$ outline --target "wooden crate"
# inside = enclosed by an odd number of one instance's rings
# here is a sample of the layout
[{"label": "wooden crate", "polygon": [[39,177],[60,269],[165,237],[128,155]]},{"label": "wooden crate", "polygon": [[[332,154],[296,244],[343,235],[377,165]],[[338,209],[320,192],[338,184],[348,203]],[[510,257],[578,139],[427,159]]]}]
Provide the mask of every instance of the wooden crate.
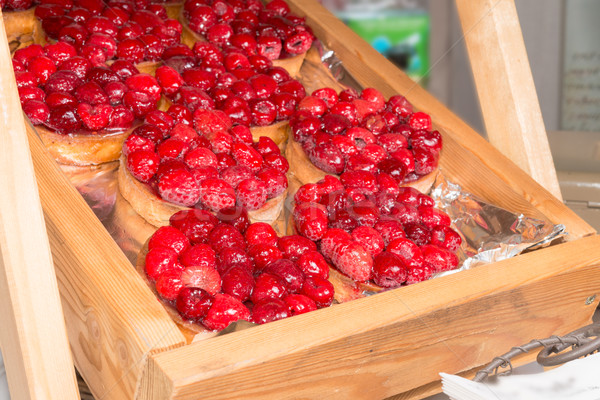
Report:
[{"label": "wooden crate", "polygon": [[[446,177],[491,203],[531,217],[544,217],[566,226],[569,236],[566,242],[500,262],[257,327],[189,344],[88,206],[47,153],[31,126],[28,135],[65,315],[69,339],[76,366],[98,399],[221,399],[288,398],[375,399],[400,394],[397,398],[419,398],[439,390],[438,372],[465,373],[486,363],[512,346],[553,334],[563,334],[588,323],[598,303],[600,288],[600,239],[594,230],[507,159],[435,99],[389,63],[313,0],[292,0],[294,12],[306,15],[317,36],[337,54],[360,85],[376,87],[386,96],[401,92],[418,108],[430,113],[436,127],[443,131],[445,146],[441,167]],[[516,364],[532,359],[523,356]]]}]

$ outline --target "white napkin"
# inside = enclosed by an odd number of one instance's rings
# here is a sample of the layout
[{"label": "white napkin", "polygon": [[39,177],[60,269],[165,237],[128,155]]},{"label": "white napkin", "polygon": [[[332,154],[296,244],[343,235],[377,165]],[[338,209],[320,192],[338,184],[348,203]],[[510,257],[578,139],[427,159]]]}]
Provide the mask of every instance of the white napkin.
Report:
[{"label": "white napkin", "polygon": [[494,382],[485,381],[481,384],[455,375],[441,373],[443,392],[454,400],[600,400],[600,352],[585,358],[572,361],[551,370],[537,374],[501,376]]}]

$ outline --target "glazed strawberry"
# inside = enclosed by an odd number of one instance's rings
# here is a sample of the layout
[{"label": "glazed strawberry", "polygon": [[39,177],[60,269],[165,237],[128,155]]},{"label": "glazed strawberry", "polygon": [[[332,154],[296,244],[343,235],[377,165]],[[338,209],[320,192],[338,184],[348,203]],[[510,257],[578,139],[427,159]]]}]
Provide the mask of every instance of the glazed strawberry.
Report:
[{"label": "glazed strawberry", "polygon": [[320,250],[323,255],[330,260],[333,256],[335,251],[339,245],[349,242],[353,239],[350,234],[344,230],[335,228],[333,228],[328,230],[321,240],[320,243]]},{"label": "glazed strawberry", "polygon": [[262,243],[276,246],[277,244],[278,237],[275,231],[272,226],[266,223],[262,222],[256,222],[258,223],[251,224],[245,232],[244,235],[247,243],[249,247],[257,244]]},{"label": "glazed strawberry", "polygon": [[387,246],[396,239],[401,238],[405,238],[406,236],[403,230],[402,224],[397,220],[381,220],[376,223],[373,228],[380,234],[384,242],[385,246]]},{"label": "glazed strawberry", "polygon": [[326,280],[329,276],[329,267],[324,258],[318,251],[308,251],[301,255],[298,260],[296,264],[301,271],[307,276],[318,276]]},{"label": "glazed strawberry", "polygon": [[163,199],[172,203],[189,207],[195,204],[202,198],[204,203],[204,194],[198,186],[193,176],[189,171],[181,169],[177,169],[164,174],[159,178],[158,185],[159,193]]},{"label": "glazed strawberry", "polygon": [[384,240],[377,230],[367,226],[360,226],[352,231],[352,236],[353,240],[363,246],[369,253],[373,257],[375,257],[384,250],[385,246]]},{"label": "glazed strawberry", "polygon": [[283,300],[289,308],[291,315],[297,315],[316,310],[317,306],[314,300],[304,295],[300,294],[290,294],[283,298]]},{"label": "glazed strawberry", "polygon": [[182,284],[188,287],[194,287],[203,289],[214,296],[221,291],[221,277],[216,269],[205,265],[196,265],[194,266],[187,267],[182,271],[181,278]]},{"label": "glazed strawberry", "polygon": [[255,178],[250,178],[242,181],[237,187],[237,199],[241,205],[249,210],[256,210],[262,207],[267,200],[267,189],[264,182]]},{"label": "glazed strawberry", "polygon": [[399,238],[390,242],[386,249],[388,252],[392,253],[401,258],[408,268],[411,269],[420,268],[423,264],[423,256],[420,248],[412,241],[406,238]]},{"label": "glazed strawberry", "polygon": [[196,244],[188,248],[181,253],[180,258],[181,263],[186,267],[190,268],[197,267],[203,267],[215,269],[216,267],[216,257],[215,252],[212,247],[206,244]]},{"label": "glazed strawberry", "polygon": [[213,303],[203,321],[204,326],[211,330],[221,330],[230,325],[230,324],[239,320],[250,320],[250,310],[238,300],[233,297],[226,294],[217,294],[214,298]]},{"label": "glazed strawberry", "polygon": [[428,279],[432,276],[434,272],[431,266],[425,264],[417,268],[409,269],[407,278],[406,283],[408,285],[420,282]]},{"label": "glazed strawberry", "polygon": [[448,226],[436,226],[431,229],[431,236],[430,243],[437,246],[441,247],[454,253],[460,246],[462,242],[462,238],[458,233]]},{"label": "glazed strawberry", "polygon": [[245,249],[240,247],[234,246],[223,248],[219,253],[217,259],[217,269],[221,275],[226,271],[233,266],[239,266],[244,267],[251,274],[254,270],[254,265],[252,259],[248,255]]},{"label": "glazed strawberry", "polygon": [[300,187],[296,193],[294,198],[296,203],[299,204],[307,202],[311,202],[315,203],[318,202],[321,195],[320,189],[318,185],[314,183],[309,183]]},{"label": "glazed strawberry", "polygon": [[174,270],[161,274],[156,281],[155,286],[156,290],[160,297],[167,301],[175,301],[177,298],[179,293],[183,286],[182,279],[182,270]]},{"label": "glazed strawberry", "polygon": [[148,244],[148,249],[151,250],[155,247],[166,247],[170,248],[179,254],[186,250],[190,245],[189,241],[185,235],[176,228],[169,226],[162,226],[151,237]]},{"label": "glazed strawberry", "polygon": [[419,246],[423,246],[428,244],[431,236],[429,228],[422,224],[418,223],[412,223],[405,225],[404,229],[407,237],[413,241]]},{"label": "glazed strawberry", "polygon": [[328,220],[327,209],[323,205],[316,203],[303,203],[296,206],[293,214],[294,216],[295,226],[299,233],[311,240],[315,241],[321,239],[327,230],[328,224]]},{"label": "glazed strawberry", "polygon": [[179,292],[176,301],[176,307],[181,316],[185,319],[196,322],[200,322],[205,317],[212,305],[214,300],[214,297],[204,290],[199,288],[187,287],[183,287]]},{"label": "glazed strawberry", "polygon": [[242,248],[246,248],[246,243],[241,233],[233,226],[226,223],[220,223],[210,232],[208,239],[208,244],[212,246],[215,251],[220,252],[225,248],[234,246]]},{"label": "glazed strawberry", "polygon": [[201,182],[199,186],[200,202],[211,210],[216,211],[234,206],[236,201],[236,196],[233,187],[223,180],[216,178],[212,178],[210,179],[206,179]]},{"label": "glazed strawberry", "polygon": [[24,112],[31,122],[32,124],[36,125],[44,123],[47,121],[50,115],[50,110],[46,103],[42,101],[33,99],[24,103],[22,106]]},{"label": "glazed strawberry", "polygon": [[255,305],[252,311],[252,321],[258,324],[262,324],[282,319],[291,316],[291,313],[289,307],[285,301],[278,299],[268,299],[260,302]]},{"label": "glazed strawberry", "polygon": [[242,302],[248,301],[254,289],[255,283],[252,275],[244,266],[234,265],[222,274],[222,287],[223,293],[230,295]]},{"label": "glazed strawberry", "polygon": [[249,217],[246,209],[239,206],[234,207],[226,208],[219,210],[216,214],[219,220],[225,223],[229,224],[233,226],[243,234],[250,225]]},{"label": "glazed strawberry", "polygon": [[293,235],[289,236],[280,237],[278,241],[278,247],[281,251],[284,257],[289,259],[293,261],[297,260],[303,253],[307,251],[316,250],[316,246],[315,243],[304,237],[299,235]]},{"label": "glazed strawberry", "polygon": [[447,250],[437,246],[431,245],[423,245],[421,249],[423,256],[424,264],[430,266],[434,272],[441,272],[451,270],[457,267],[459,262],[458,257],[453,253]]},{"label": "glazed strawberry", "polygon": [[373,260],[369,253],[365,249],[365,248],[356,242],[350,242],[348,243],[343,243],[336,247],[331,258],[335,266],[342,272],[358,282],[364,282],[372,278],[373,270]]},{"label": "glazed strawberry", "polygon": [[145,271],[148,277],[151,281],[155,281],[164,273],[175,270],[180,270],[177,261],[177,253],[169,247],[164,247],[160,246],[149,250],[145,258]]},{"label": "glazed strawberry", "polygon": [[269,199],[277,197],[285,192],[288,187],[288,181],[285,175],[285,173],[273,167],[267,167],[260,170],[255,176],[265,184],[267,197]]},{"label": "glazed strawberry", "polygon": [[305,278],[303,272],[291,261],[287,259],[281,259],[269,264],[264,268],[263,272],[274,275],[282,279],[286,282],[286,288],[289,293],[295,293],[299,292],[303,284]]},{"label": "glazed strawberry", "polygon": [[269,299],[279,299],[284,297],[288,293],[285,280],[275,275],[267,273],[261,273],[256,279],[254,289],[251,296],[252,302],[256,304]]},{"label": "glazed strawberry", "polygon": [[408,273],[408,269],[402,259],[392,253],[385,251],[374,257],[373,272],[373,279],[376,284],[382,287],[389,288],[393,288],[401,286],[406,281]]},{"label": "glazed strawberry", "polygon": [[267,266],[271,263],[275,262],[283,257],[282,252],[275,246],[263,243],[259,243],[252,246],[248,248],[248,253],[254,262],[255,267],[256,271],[260,272]]},{"label": "glazed strawberry", "polygon": [[[198,147],[185,153],[184,160],[187,166],[191,168],[202,167],[211,167],[216,168],[218,161],[216,156],[213,152],[206,148]],[[173,137],[170,138],[173,139]]]},{"label": "glazed strawberry", "polygon": [[329,281],[318,276],[307,276],[301,289],[301,293],[314,301],[318,308],[326,307],[332,304],[334,293],[334,287]]}]

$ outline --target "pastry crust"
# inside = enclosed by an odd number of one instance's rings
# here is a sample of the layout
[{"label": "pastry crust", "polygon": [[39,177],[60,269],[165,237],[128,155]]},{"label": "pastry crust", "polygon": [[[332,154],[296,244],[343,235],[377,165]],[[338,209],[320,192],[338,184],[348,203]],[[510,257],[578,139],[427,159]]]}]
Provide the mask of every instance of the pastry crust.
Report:
[{"label": "pastry crust", "polygon": [[[285,152],[285,156],[288,161],[290,168],[290,173],[303,184],[310,183],[315,183],[322,179],[327,173],[314,166],[300,144],[293,139],[291,134],[289,137]],[[416,189],[423,193],[429,193],[439,171],[439,167],[430,173],[421,177],[415,181],[403,183],[401,186],[408,186]]]},{"label": "pastry crust", "polygon": [[44,33],[41,26],[41,22],[35,15],[35,6],[29,9],[20,11],[9,11],[3,12],[3,20],[5,27],[7,38],[11,52],[24,47],[34,44],[44,45],[46,43]]},{"label": "pastry crust", "polygon": [[86,165],[96,165],[118,160],[121,153],[123,143],[133,129],[111,133],[61,134],[40,125],[35,127],[37,132],[45,146],[56,161],[63,164],[83,166]]},{"label": "pastry crust", "polygon": [[[150,190],[147,185],[134,178],[127,169],[124,155],[120,156],[120,164],[118,174],[118,178],[119,188],[122,195],[130,204],[134,210],[148,222],[157,227],[169,225],[169,218],[175,213],[189,208],[164,201],[157,195]],[[276,221],[283,208],[287,191],[274,198],[269,200],[259,210],[248,211],[249,218],[252,223],[257,222],[264,222],[272,224]]]},{"label": "pastry crust", "polygon": [[[283,67],[292,77],[297,77],[303,64],[306,53],[303,53],[295,56],[283,59],[272,60],[273,66]],[[181,42],[192,48],[196,42],[205,42],[206,39],[192,30],[189,26],[182,8],[178,19],[182,25],[182,33]]]}]

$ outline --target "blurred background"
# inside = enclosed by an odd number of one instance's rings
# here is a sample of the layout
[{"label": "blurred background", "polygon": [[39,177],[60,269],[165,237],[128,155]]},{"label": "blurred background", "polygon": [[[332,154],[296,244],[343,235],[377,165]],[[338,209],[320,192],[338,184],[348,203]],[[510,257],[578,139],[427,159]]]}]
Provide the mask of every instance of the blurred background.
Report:
[{"label": "blurred background", "polygon": [[[600,39],[600,26],[597,22],[600,11],[600,0],[515,0],[546,128],[565,203],[600,231]],[[413,79],[427,89],[476,130],[485,136],[485,131],[460,24],[453,0],[322,0],[323,4],[375,48],[402,69]]]}]

